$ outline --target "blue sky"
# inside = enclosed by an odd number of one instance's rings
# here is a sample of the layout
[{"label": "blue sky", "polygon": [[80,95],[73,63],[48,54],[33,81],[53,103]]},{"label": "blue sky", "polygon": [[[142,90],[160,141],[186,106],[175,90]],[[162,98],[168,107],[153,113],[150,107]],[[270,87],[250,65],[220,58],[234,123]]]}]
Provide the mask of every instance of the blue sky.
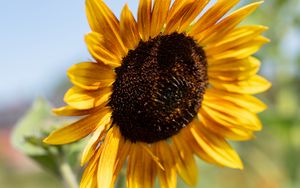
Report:
[{"label": "blue sky", "polygon": [[[0,62],[1,66],[0,73],[0,100],[1,106],[20,99],[27,98],[31,99],[37,96],[45,96],[60,79],[66,79],[65,72],[72,64],[89,59],[91,58],[88,53],[83,39],[84,35],[90,31],[85,14],[85,0],[0,0],[1,4],[0,9],[0,21],[1,25],[0,34]],[[136,0],[125,0],[111,1],[105,0],[109,6],[118,16],[123,6],[126,1],[135,13],[137,8]]]}]

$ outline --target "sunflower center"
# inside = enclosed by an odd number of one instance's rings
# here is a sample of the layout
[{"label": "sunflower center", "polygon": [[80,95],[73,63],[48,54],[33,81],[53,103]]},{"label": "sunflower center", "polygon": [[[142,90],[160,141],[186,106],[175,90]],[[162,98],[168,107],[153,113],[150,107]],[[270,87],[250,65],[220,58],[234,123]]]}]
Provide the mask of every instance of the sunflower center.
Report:
[{"label": "sunflower center", "polygon": [[114,122],[120,129],[122,135],[127,139],[133,142],[141,141],[142,142],[151,143],[168,138],[174,135],[190,123],[199,110],[207,84],[207,65],[204,51],[192,38],[188,37],[183,34],[174,33],[170,35],[160,35],[146,42],[141,41],[136,49],[129,51],[127,55],[123,60],[122,65],[116,69],[116,79],[113,85],[113,91],[109,105],[112,109],[112,117]]}]

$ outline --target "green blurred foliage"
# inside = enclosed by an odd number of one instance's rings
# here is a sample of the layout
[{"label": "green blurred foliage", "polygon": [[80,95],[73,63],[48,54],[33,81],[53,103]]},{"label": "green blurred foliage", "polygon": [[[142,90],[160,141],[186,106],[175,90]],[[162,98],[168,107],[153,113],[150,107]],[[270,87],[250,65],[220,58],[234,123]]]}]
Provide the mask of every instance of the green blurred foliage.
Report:
[{"label": "green blurred foliage", "polygon": [[[15,128],[11,136],[12,141],[11,141],[14,147],[29,157],[37,163],[46,171],[50,173],[63,181],[69,181],[68,178],[72,178],[76,181],[81,175],[80,158],[83,147],[86,143],[85,140],[68,145],[60,146],[53,146],[44,144],[42,140],[53,131],[53,130],[71,123],[71,121],[66,119],[55,116],[51,111],[52,107],[48,103],[46,100],[39,98],[34,102],[32,106],[25,115],[18,123]],[[71,177],[64,177],[67,175],[71,175]]]}]

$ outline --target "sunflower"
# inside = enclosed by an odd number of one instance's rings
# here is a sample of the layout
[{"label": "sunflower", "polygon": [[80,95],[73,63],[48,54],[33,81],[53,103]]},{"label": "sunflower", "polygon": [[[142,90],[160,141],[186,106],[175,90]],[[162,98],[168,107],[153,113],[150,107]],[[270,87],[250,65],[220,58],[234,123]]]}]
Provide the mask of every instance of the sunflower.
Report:
[{"label": "sunflower", "polygon": [[153,187],[157,176],[161,187],[176,187],[177,174],[189,185],[196,185],[197,169],[194,156],[198,156],[205,161],[220,166],[242,169],[242,163],[237,153],[232,149],[227,140],[243,141],[253,138],[253,133],[260,130],[262,126],[257,114],[265,109],[266,105],[251,95],[266,91],[272,84],[257,74],[261,62],[252,56],[261,46],[270,41],[261,35],[268,27],[256,25],[239,25],[242,21],[262,4],[262,1],[253,3],[227,14],[240,0],[219,0],[200,16],[210,0],[175,0],[172,4],[171,0],[140,0],[136,20],[126,4],[123,9],[119,21],[102,0],[86,0],[87,16],[92,32],[86,35],[85,39],[89,50],[96,62],[83,62],[72,66],[68,71],[69,78],[74,85],[65,95],[66,106],[53,110],[56,114],[66,116],[85,116],[78,121],[51,133],[43,142],[50,144],[69,144],[92,134],[89,141],[83,152],[81,164],[86,166],[80,185],[82,188],[95,187],[108,188],[113,186],[121,169],[126,166],[127,187]]}]

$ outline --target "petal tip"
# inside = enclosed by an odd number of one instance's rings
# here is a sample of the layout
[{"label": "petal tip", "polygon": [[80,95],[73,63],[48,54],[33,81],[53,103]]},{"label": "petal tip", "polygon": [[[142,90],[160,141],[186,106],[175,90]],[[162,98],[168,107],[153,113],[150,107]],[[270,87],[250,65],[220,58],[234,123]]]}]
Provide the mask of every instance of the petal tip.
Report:
[{"label": "petal tip", "polygon": [[55,143],[54,144],[52,137],[51,139],[51,135],[47,136],[46,138],[44,138],[42,142],[49,145],[54,145]]},{"label": "petal tip", "polygon": [[263,31],[265,31],[269,29],[269,27],[267,26],[261,25],[263,26],[259,26],[261,27]]},{"label": "petal tip", "polygon": [[255,2],[252,4],[258,5],[258,6],[264,3],[264,0],[262,0],[260,1]]},{"label": "petal tip", "polygon": [[60,115],[61,109],[62,108],[54,108],[51,110],[53,114],[58,115]]},{"label": "petal tip", "polygon": [[271,39],[264,37],[261,38],[263,43],[270,43],[271,41]]},{"label": "petal tip", "polygon": [[46,144],[48,144],[48,137],[44,138],[42,142]]},{"label": "petal tip", "polygon": [[83,167],[87,162],[85,158],[83,157],[82,157],[80,162],[80,166]]},{"label": "petal tip", "polygon": [[272,87],[272,83],[266,80],[266,90],[270,89]]},{"label": "petal tip", "polygon": [[238,166],[237,169],[242,170],[244,169],[244,167],[242,163],[240,163],[242,164]]},{"label": "petal tip", "polygon": [[243,170],[244,168],[244,166],[242,161],[239,156],[238,156],[235,162],[235,166],[232,167],[236,169]]}]

